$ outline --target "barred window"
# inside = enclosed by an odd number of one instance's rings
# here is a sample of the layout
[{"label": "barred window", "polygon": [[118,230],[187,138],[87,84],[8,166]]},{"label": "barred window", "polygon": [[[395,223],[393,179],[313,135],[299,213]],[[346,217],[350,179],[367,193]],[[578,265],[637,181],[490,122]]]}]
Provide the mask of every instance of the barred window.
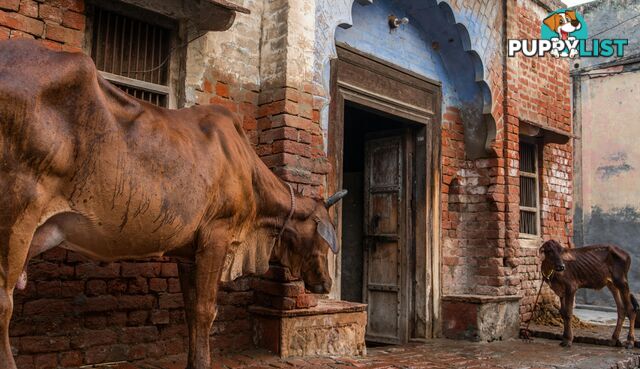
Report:
[{"label": "barred window", "polygon": [[127,93],[142,100],[164,107],[168,106],[169,96],[171,92],[169,85],[169,63],[171,39],[171,30],[166,28],[95,6],[93,15],[91,55],[98,69],[103,77]]},{"label": "barred window", "polygon": [[519,148],[520,159],[519,163],[520,175],[520,223],[519,230],[521,234],[532,235],[539,235],[539,206],[538,183],[538,152],[537,145],[520,141]]}]

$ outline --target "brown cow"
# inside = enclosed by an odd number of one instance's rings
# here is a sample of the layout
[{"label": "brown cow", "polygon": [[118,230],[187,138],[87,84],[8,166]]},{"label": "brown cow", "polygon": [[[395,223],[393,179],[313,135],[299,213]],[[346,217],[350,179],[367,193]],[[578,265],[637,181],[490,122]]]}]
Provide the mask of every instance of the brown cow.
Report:
[{"label": "brown cow", "polygon": [[562,346],[571,346],[573,338],[571,323],[576,291],[581,288],[601,289],[606,286],[610,289],[616,302],[618,315],[617,324],[612,336],[612,345],[620,345],[619,336],[626,315],[629,319],[630,326],[626,344],[626,348],[633,348],[635,339],[634,332],[636,313],[639,308],[637,300],[630,292],[627,276],[631,262],[631,258],[629,254],[618,246],[610,245],[594,245],[570,249],[566,249],[554,240],[546,241],[539,250],[545,257],[542,263],[542,273],[546,277],[553,291],[560,297],[561,303],[560,312],[563,318],[564,328]]},{"label": "brown cow", "polygon": [[168,256],[178,259],[189,333],[188,368],[210,369],[209,332],[216,314],[217,282],[233,280],[238,276],[266,271],[270,257],[291,268],[294,274],[301,275],[307,287],[315,293],[327,293],[332,285],[327,266],[327,250],[338,251],[338,243],[327,209],[346,193],[342,192],[326,202],[297,195],[268,169],[254,151],[237,120],[224,108],[213,106],[201,106],[178,110],[163,109],[130,97],[100,77],[91,59],[79,53],[51,52],[34,41],[2,41],[0,45],[0,338],[0,369],[15,369],[9,342],[9,327],[15,286],[24,287],[27,264],[30,258],[57,246],[103,261]]}]

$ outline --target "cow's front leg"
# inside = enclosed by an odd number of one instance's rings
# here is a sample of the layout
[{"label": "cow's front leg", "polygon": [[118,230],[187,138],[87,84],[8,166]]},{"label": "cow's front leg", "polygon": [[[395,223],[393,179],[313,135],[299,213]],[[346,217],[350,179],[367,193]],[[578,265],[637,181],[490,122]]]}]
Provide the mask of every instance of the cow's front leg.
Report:
[{"label": "cow's front leg", "polygon": [[216,302],[218,287],[218,283],[226,250],[226,244],[206,240],[198,245],[194,264],[179,263],[179,273],[185,304],[185,311],[189,334],[189,349],[187,369],[211,369],[211,354],[209,342],[210,331],[217,312]]},{"label": "cow's front leg", "polygon": [[571,323],[573,312],[574,303],[575,295],[575,291],[567,291],[564,296],[561,300],[561,307],[560,312],[563,319],[564,326],[563,339],[560,345],[564,347],[571,347],[573,338],[573,335]]}]

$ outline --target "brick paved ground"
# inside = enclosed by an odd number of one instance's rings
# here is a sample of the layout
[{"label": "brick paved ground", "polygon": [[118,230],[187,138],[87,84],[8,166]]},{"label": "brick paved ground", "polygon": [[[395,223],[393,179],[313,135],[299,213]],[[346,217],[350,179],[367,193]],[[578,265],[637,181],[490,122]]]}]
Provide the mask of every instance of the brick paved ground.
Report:
[{"label": "brick paved ground", "polygon": [[[442,340],[433,340],[423,344],[412,344],[404,346],[392,346],[369,348],[367,357],[355,358],[313,358],[281,360],[264,351],[250,351],[219,358],[213,369],[233,369],[316,368],[346,369],[351,368],[454,368],[483,369],[491,368],[566,369],[623,369],[638,368],[640,363],[640,350],[629,350],[581,344],[576,344],[570,349],[562,349],[555,340],[536,339],[528,343],[517,340],[485,344],[462,341]],[[176,356],[158,360],[132,364],[126,362],[108,367],[115,369],[184,369],[184,356]]]}]

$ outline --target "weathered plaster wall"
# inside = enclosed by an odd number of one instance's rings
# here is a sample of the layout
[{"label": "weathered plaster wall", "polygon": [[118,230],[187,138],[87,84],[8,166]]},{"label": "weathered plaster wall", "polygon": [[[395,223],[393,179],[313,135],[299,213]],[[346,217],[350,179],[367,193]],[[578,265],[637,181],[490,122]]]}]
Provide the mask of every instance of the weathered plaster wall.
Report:
[{"label": "weathered plaster wall", "polygon": [[[640,181],[640,149],[637,138],[640,134],[640,127],[635,119],[640,116],[640,105],[630,96],[637,96],[640,86],[640,72],[637,70],[618,73],[590,76],[579,76],[579,98],[576,103],[580,112],[580,119],[576,123],[581,125],[580,146],[581,163],[577,180],[581,182],[581,194],[576,209],[576,246],[597,243],[611,243],[619,245],[632,254],[633,259],[629,278],[632,292],[640,292],[640,193],[638,185]],[[608,289],[601,292],[583,291],[579,294],[579,302],[593,304],[614,306]]]},{"label": "weathered plaster wall", "polygon": [[[629,43],[625,48],[625,57],[640,54],[640,18],[630,19],[640,13],[640,0],[600,0],[577,7],[578,12],[582,14],[588,26],[589,44],[593,38],[600,39],[628,39]],[[602,57],[591,58],[591,57],[576,60],[580,67],[587,67],[615,60],[616,56],[606,58]],[[626,22],[617,27],[621,22]]]}]

